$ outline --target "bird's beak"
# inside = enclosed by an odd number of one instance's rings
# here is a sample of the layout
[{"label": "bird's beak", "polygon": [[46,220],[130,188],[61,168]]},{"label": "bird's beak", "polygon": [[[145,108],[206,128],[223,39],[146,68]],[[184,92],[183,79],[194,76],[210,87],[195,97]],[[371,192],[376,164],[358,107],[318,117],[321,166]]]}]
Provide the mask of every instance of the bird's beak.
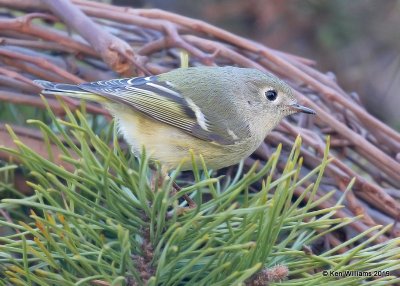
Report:
[{"label": "bird's beak", "polygon": [[308,114],[316,114],[316,113],[313,109],[305,107],[305,106],[300,105],[296,103],[291,105],[290,104],[290,108],[296,112],[300,112]]}]

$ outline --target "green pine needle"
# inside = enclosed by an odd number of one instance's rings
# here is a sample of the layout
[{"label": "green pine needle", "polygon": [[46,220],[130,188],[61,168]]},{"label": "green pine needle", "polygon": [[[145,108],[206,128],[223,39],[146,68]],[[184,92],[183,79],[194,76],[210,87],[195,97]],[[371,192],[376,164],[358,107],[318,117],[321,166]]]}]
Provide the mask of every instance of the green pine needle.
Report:
[{"label": "green pine needle", "polygon": [[[214,178],[202,162],[203,174],[197,165],[194,171],[195,182],[176,193],[171,193],[172,181],[180,172],[171,173],[171,179],[159,183],[149,165],[149,159],[145,153],[138,161],[119,147],[115,132],[110,129],[102,137],[95,134],[81,112],[74,114],[65,106],[67,117],[61,121],[49,110],[52,127],[34,119],[28,122],[39,128],[43,134],[50,159],[44,159],[23,142],[8,128],[18,150],[0,148],[19,159],[22,166],[30,171],[30,184],[36,193],[32,196],[2,199],[0,207],[10,213],[13,221],[0,220],[0,229],[9,229],[9,234],[0,238],[0,285],[101,285],[170,285],[255,285],[259,282],[272,284],[281,281],[279,285],[320,285],[332,283],[336,285],[354,285],[362,283],[378,285],[393,284],[400,281],[394,274],[400,267],[397,261],[400,254],[399,239],[392,239],[383,244],[371,244],[374,239],[386,231],[390,226],[372,228],[325,253],[315,254],[303,250],[326,234],[345,226],[357,219],[338,219],[334,216],[345,196],[333,208],[316,210],[316,205],[332,197],[333,191],[313,202],[328,161],[328,148],[321,164],[304,177],[299,177],[302,160],[300,153],[301,139],[297,138],[281,176],[274,180],[281,145],[262,168],[255,166],[245,173],[240,164],[238,174],[222,183],[220,178]],[[323,271],[387,271],[380,277],[347,276],[341,277],[323,276]],[[8,182],[15,164],[0,168],[1,192],[19,194]],[[183,210],[178,200],[185,194],[192,196],[198,205],[197,209]],[[56,164],[52,146],[60,151],[62,161],[71,166],[72,172]],[[295,188],[316,177],[299,198],[293,195]],[[249,186],[261,180],[263,184],[256,193],[249,192]],[[337,251],[346,246],[351,249],[345,253]],[[29,217],[23,215],[29,209]]]}]

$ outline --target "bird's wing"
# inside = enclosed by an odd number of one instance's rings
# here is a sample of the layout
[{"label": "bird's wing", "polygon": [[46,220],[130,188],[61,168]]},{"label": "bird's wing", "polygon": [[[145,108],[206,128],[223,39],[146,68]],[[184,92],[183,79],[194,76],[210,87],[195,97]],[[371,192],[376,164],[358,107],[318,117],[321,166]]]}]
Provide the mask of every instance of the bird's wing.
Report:
[{"label": "bird's wing", "polygon": [[169,81],[161,81],[155,76],[149,77],[142,77],[121,79],[117,79],[80,84],[78,87],[88,92],[100,95],[112,101],[128,105],[135,109],[152,118],[173,126],[182,130],[200,139],[217,143],[223,145],[233,145],[240,139],[233,135],[232,131],[224,126],[218,126],[214,125],[194,102],[189,98],[182,95]]}]

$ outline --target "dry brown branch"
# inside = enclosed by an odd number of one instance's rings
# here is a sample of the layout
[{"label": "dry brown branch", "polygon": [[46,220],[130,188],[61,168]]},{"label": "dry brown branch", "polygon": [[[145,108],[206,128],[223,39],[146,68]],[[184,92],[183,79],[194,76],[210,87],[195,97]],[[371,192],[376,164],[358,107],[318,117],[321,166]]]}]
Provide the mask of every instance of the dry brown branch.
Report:
[{"label": "dry brown branch", "polygon": [[[45,144],[43,144],[43,139],[38,138],[34,134],[32,137],[32,133],[39,132],[38,130],[33,131],[27,128],[15,126],[11,126],[20,139],[25,144],[31,147],[32,149],[43,157],[49,159],[49,156],[47,148]],[[17,147],[9,135],[7,130],[4,124],[0,124],[0,145],[5,146],[16,149]],[[62,154],[58,147],[54,145],[51,145],[51,150],[54,156],[54,163],[62,166],[67,170],[73,171],[73,166],[61,160],[60,157]],[[0,151],[0,159],[8,161],[10,159],[9,154]],[[15,161],[15,157],[13,160]]]},{"label": "dry brown branch", "polygon": [[[76,52],[80,52],[94,56],[98,54],[88,45],[76,40],[72,39],[66,33],[62,33],[56,30],[43,27],[39,27],[31,23],[32,20],[36,18],[48,19],[50,15],[39,13],[32,13],[21,17],[13,19],[0,19],[0,30],[13,31],[18,32],[41,39],[44,39],[61,45],[65,48],[70,48]],[[51,17],[52,21],[56,18]]]},{"label": "dry brown branch", "polygon": [[[44,103],[39,97],[8,91],[0,91],[0,100],[1,102],[5,102],[17,104],[29,105],[30,106],[39,108],[44,109],[46,108]],[[49,104],[57,115],[61,115],[66,114],[64,110],[58,103],[55,99],[48,99]]]},{"label": "dry brown branch", "polygon": [[88,17],[77,7],[73,5],[67,0],[51,1],[53,0],[42,0],[43,3],[69,27],[78,32],[96,51],[107,64],[114,70],[122,74],[129,75],[133,75],[132,66],[133,68],[132,62],[143,71],[144,68],[138,63],[133,50],[126,42],[110,34],[95,23]]},{"label": "dry brown branch", "polygon": [[74,83],[81,83],[84,81],[83,80],[66,71],[51,63],[45,59],[39,59],[28,55],[13,51],[2,49],[0,47],[0,56],[21,60],[30,63],[34,64],[44,69],[52,72],[64,78],[68,81]]},{"label": "dry brown branch", "polygon": [[[398,192],[400,188],[400,134],[381,122],[366,111],[355,94],[348,94],[340,87],[331,73],[324,74],[313,68],[314,61],[272,49],[226,31],[204,22],[157,9],[137,9],[118,7],[102,3],[79,0],[69,1],[31,0],[0,0],[0,6],[27,11],[24,16],[0,18],[0,82],[0,100],[10,102],[42,107],[39,99],[34,96],[37,91],[31,80],[35,78],[68,82],[78,82],[116,77],[116,72],[129,73],[136,69],[154,74],[164,72],[179,66],[179,50],[184,48],[190,55],[191,65],[235,65],[254,68],[275,73],[293,86],[300,101],[316,110],[319,116],[313,118],[298,115],[290,117],[268,136],[264,144],[246,161],[246,165],[253,163],[256,158],[264,165],[278,143],[283,143],[284,153],[290,149],[297,134],[301,134],[303,139],[302,155],[304,159],[304,173],[320,164],[327,134],[331,137],[331,148],[330,157],[334,159],[327,169],[317,197],[332,189],[342,192],[353,177],[357,178],[352,193],[347,194],[346,209],[338,212],[336,216],[342,218],[362,214],[362,219],[352,224],[351,229],[359,232],[378,224],[388,224],[399,219],[400,207]],[[58,30],[52,25],[59,19],[76,34]],[[98,114],[107,114],[99,106],[88,103],[87,111]],[[376,239],[381,242],[386,240],[389,235],[400,235],[400,226],[394,226],[391,233]],[[331,207],[336,203],[333,198],[318,207]],[[339,245],[338,238],[331,236],[328,241],[332,245]],[[61,112],[55,101],[49,100],[55,111]],[[73,108],[77,108],[79,104],[75,101],[70,103]],[[304,189],[299,187],[295,194],[300,195]],[[46,20],[31,22],[32,18]],[[39,138],[31,144],[40,144]],[[56,51],[58,55],[49,55]]]}]

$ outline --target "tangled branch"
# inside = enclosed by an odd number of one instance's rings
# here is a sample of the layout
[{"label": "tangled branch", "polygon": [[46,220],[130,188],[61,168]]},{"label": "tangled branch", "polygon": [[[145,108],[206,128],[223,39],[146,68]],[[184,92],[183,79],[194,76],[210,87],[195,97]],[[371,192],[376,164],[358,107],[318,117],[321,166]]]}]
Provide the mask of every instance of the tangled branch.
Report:
[{"label": "tangled branch", "polygon": [[[314,68],[312,60],[278,51],[233,34],[204,22],[157,9],[136,9],[112,6],[107,4],[80,0],[69,1],[31,0],[0,0],[0,6],[25,11],[25,15],[17,17],[12,13],[0,19],[0,83],[0,99],[7,102],[40,106],[37,94],[38,90],[31,80],[38,78],[48,80],[80,83],[86,81],[141,74],[158,74],[179,66],[179,50],[186,50],[191,56],[191,65],[235,65],[273,72],[288,82],[295,90],[299,101],[315,109],[319,115],[315,118],[299,115],[288,118],[275,130],[245,163],[248,167],[257,159],[263,164],[272,152],[271,147],[280,143],[289,151],[297,134],[301,134],[304,141],[302,152],[305,168],[310,170],[319,164],[325,145],[325,136],[331,136],[331,157],[333,161],[327,168],[326,175],[319,191],[319,196],[333,189],[343,191],[352,178],[357,178],[352,192],[347,194],[347,208],[337,213],[341,217],[363,215],[362,219],[352,224],[353,230],[360,232],[371,226],[391,223],[399,218],[400,212],[399,195],[394,191],[400,189],[400,134],[368,113],[360,103],[357,95],[345,92],[330,73],[324,74]],[[104,110],[95,104],[89,102],[87,111],[97,114],[105,114]],[[378,241],[384,241],[388,236],[400,234],[400,228],[395,225],[390,233],[380,237]],[[53,24],[61,21],[67,26],[65,31],[58,30]],[[336,197],[332,197],[331,205],[320,205],[321,208],[334,206]],[[329,242],[333,245],[338,243],[336,237],[330,237]],[[296,192],[299,196],[304,189],[300,188]],[[56,102],[50,102],[57,109]],[[19,137],[25,137],[22,130]],[[318,196],[309,199],[316,201]],[[68,29],[76,32],[71,34]]]}]

